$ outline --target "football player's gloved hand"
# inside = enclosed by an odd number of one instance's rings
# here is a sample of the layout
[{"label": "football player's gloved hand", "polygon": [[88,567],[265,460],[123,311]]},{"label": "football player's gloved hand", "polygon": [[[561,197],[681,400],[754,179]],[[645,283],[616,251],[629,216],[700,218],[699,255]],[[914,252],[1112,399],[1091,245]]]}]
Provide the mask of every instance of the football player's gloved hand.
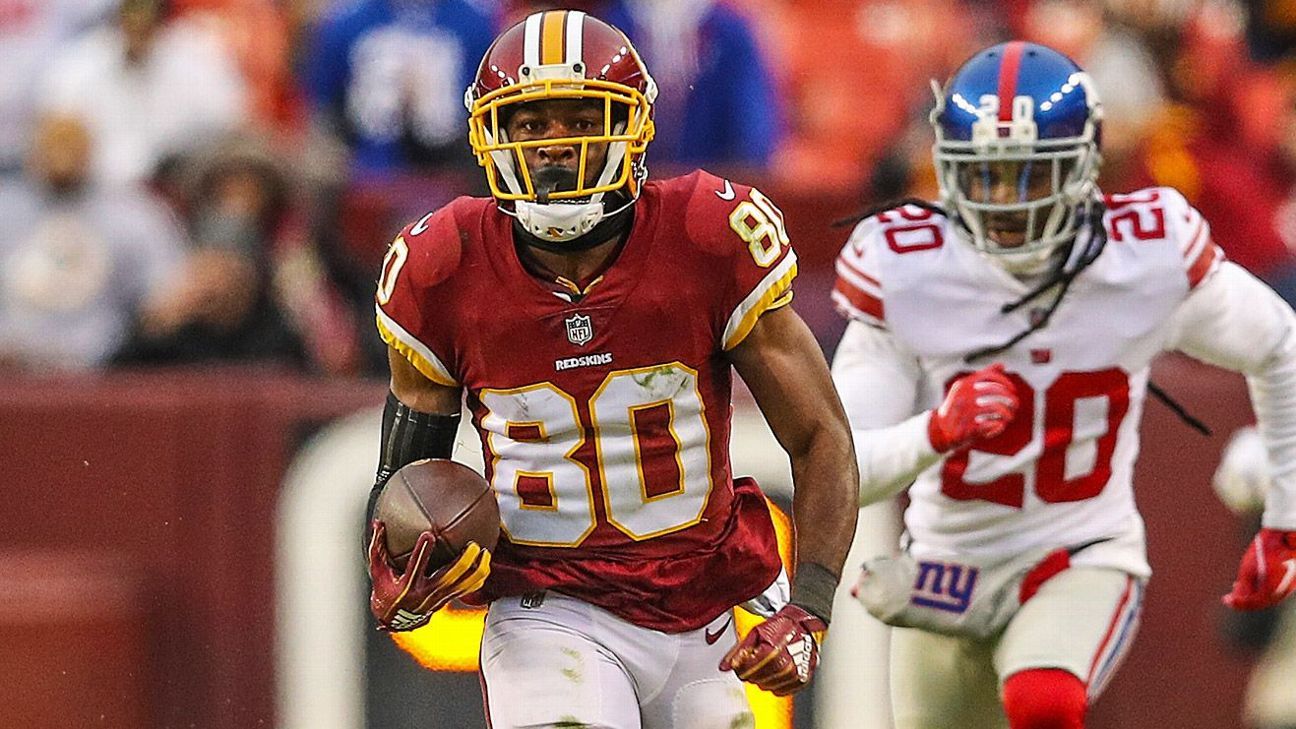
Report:
[{"label": "football player's gloved hand", "polygon": [[1245,611],[1259,610],[1271,607],[1296,590],[1296,531],[1283,531],[1263,527],[1253,540],[1244,556],[1231,592],[1223,598],[1224,603],[1233,609]]},{"label": "football player's gloved hand", "polygon": [[370,607],[382,630],[395,631],[413,630],[425,624],[433,613],[454,599],[477,590],[482,586],[490,572],[490,552],[471,541],[455,560],[429,574],[426,568],[435,544],[435,536],[430,532],[424,532],[417,541],[404,571],[398,573],[387,550],[384,525],[376,519],[372,524],[372,534],[369,547],[369,573],[372,583]]},{"label": "football player's gloved hand", "polygon": [[930,443],[938,453],[946,453],[969,445],[978,440],[993,438],[1003,432],[1016,413],[1018,405],[1018,397],[1013,384],[1004,373],[1002,364],[996,363],[958,379],[950,389],[941,405],[933,411],[928,422],[928,435]]},{"label": "football player's gloved hand", "polygon": [[827,627],[825,622],[797,605],[789,604],[748,632],[742,641],[728,652],[719,665],[721,671],[733,670],[739,678],[780,696],[790,695],[805,687],[810,681],[818,664],[819,647]]}]

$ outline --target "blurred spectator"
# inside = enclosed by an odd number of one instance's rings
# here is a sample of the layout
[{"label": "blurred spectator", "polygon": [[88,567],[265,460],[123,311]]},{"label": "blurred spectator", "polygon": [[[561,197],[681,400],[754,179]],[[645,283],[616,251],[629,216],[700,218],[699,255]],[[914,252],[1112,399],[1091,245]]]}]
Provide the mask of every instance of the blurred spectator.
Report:
[{"label": "blurred spectator", "polygon": [[[892,149],[899,139],[918,140],[916,163],[929,167],[931,132],[924,113],[934,102],[928,80],[942,81],[980,45],[973,13],[961,3],[948,3],[941,0],[837,0],[793,5],[779,24],[783,61],[787,66],[792,138],[778,156],[773,171],[789,186],[820,193],[862,188],[864,175],[883,157],[891,157],[889,163],[908,165],[909,150]],[[925,182],[933,178],[920,171],[913,178]]]},{"label": "blurred spectator", "polygon": [[783,137],[782,98],[776,88],[769,59],[759,45],[750,17],[724,1],[712,0],[613,0],[591,11],[624,31],[635,43],[649,67],[660,90],[654,113],[657,129],[650,160],[688,167],[703,166],[721,170],[762,170],[769,165]]},{"label": "blurred spectator", "polygon": [[[291,214],[290,185],[284,169],[258,140],[236,136],[217,145],[207,154],[198,157],[187,175],[184,204],[193,247],[182,269],[145,306],[135,334],[116,359],[118,363],[128,365],[233,362],[271,362],[304,369],[311,360],[297,324],[309,326],[321,322],[317,311],[310,309],[319,279],[297,274],[292,280],[290,307],[282,304],[275,287],[276,262],[282,250],[293,254],[300,243]],[[322,355],[324,369],[345,369],[351,354],[329,350]],[[355,347],[344,328],[329,332],[332,345]],[[303,316],[294,322],[294,312]]]},{"label": "blurred spectator", "polygon": [[105,18],[115,5],[116,0],[0,0],[0,65],[5,71],[0,77],[0,175],[20,174],[24,156],[28,153],[35,123],[36,89],[40,70],[53,54],[73,36]]},{"label": "blurred spectator", "polygon": [[41,89],[43,108],[74,113],[87,120],[96,146],[95,178],[111,184],[139,182],[150,178],[161,163],[186,154],[242,122],[246,115],[245,84],[225,49],[211,33],[187,21],[164,23],[164,0],[122,0],[116,25],[91,32],[55,58]]},{"label": "blurred spectator", "polygon": [[84,124],[74,117],[46,117],[39,124],[28,161],[27,177],[0,185],[0,363],[34,369],[85,369],[102,365],[121,343],[140,304],[178,266],[183,248],[182,234],[158,200],[134,188],[106,188],[88,180],[93,144]]},{"label": "blurred spectator", "polygon": [[1159,118],[1140,148],[1131,186],[1160,185],[1176,186],[1211,223],[1213,236],[1229,257],[1270,284],[1289,302],[1296,301],[1296,161],[1296,94],[1285,89],[1275,73],[1249,63],[1243,49],[1240,24],[1229,35],[1221,18],[1208,13],[1183,28],[1168,77],[1175,102]]},{"label": "blurred spectator", "polygon": [[1252,58],[1258,61],[1267,62],[1277,61],[1290,54],[1296,47],[1296,6],[1289,0],[1243,0],[1242,4],[1247,14],[1246,39]]},{"label": "blurred spectator", "polygon": [[1114,15],[1104,13],[1102,5],[1088,0],[1038,0],[1030,5],[1020,19],[1018,31],[1024,39],[1050,46],[1070,57],[1086,70],[1094,81],[1104,108],[1103,139],[1104,182],[1110,183],[1123,177],[1131,154],[1158,115],[1165,101],[1161,73],[1152,54],[1139,35],[1114,21]]},{"label": "blurred spectator", "polygon": [[248,105],[251,118],[267,131],[273,129],[297,131],[302,111],[290,65],[290,29],[287,15],[274,0],[171,0],[176,16],[209,29],[231,53],[248,85]]},{"label": "blurred spectator", "polygon": [[318,123],[345,138],[352,152],[354,169],[384,173],[419,168],[474,165],[467,143],[463,94],[495,34],[494,18],[479,3],[466,0],[347,0],[336,3],[308,43],[311,47],[305,70],[307,89]]}]

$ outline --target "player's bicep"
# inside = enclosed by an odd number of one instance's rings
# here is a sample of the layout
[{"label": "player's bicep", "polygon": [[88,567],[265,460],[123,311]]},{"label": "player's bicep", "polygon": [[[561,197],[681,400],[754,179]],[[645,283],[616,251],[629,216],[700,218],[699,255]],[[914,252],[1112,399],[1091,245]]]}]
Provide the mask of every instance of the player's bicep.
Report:
[{"label": "player's bicep", "polygon": [[820,426],[839,424],[843,432],[847,432],[846,421],[825,360],[817,342],[808,327],[792,308],[786,306],[764,313],[756,322],[742,342],[728,352],[729,358],[751,391],[777,439],[791,453]]},{"label": "player's bicep", "polygon": [[460,405],[462,389],[437,383],[425,376],[404,354],[394,347],[388,347],[388,357],[391,376],[390,387],[393,394],[404,404],[415,411],[438,414],[457,414],[460,410]]},{"label": "player's bicep", "polygon": [[899,343],[891,332],[857,321],[850,321],[835,353],[831,368],[833,380],[851,425],[858,430],[866,430],[894,425],[924,409],[919,400],[922,377],[921,367],[916,357]]},{"label": "player's bicep", "polygon": [[1216,273],[1195,289],[1179,307],[1172,320],[1168,348],[1177,350],[1207,363],[1250,374],[1264,367],[1275,351],[1296,334],[1296,319],[1289,305],[1266,285],[1234,263],[1225,262]]}]

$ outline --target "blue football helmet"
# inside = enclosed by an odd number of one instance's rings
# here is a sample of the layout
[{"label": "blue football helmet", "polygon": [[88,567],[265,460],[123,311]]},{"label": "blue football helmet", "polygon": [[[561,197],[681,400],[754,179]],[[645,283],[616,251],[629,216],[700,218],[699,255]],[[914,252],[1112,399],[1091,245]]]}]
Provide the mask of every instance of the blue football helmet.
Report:
[{"label": "blue football helmet", "polygon": [[1040,274],[1053,260],[1059,248],[1072,244],[1086,212],[1099,198],[1096,182],[1100,165],[1101,106],[1091,78],[1066,56],[1039,44],[1015,41],[986,48],[964,63],[942,90],[933,83],[938,102],[930,117],[935,131],[934,159],[944,208],[963,222],[973,245],[1016,275]]}]

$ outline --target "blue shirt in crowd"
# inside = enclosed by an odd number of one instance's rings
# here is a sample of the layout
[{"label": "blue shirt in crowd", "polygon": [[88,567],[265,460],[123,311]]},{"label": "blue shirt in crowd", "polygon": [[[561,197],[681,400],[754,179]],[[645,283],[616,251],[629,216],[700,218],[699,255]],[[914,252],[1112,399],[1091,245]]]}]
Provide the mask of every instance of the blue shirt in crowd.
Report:
[{"label": "blue shirt in crowd", "polygon": [[634,44],[661,88],[656,110],[657,136],[649,150],[649,159],[689,166],[744,166],[763,168],[769,164],[783,133],[781,100],[767,60],[763,55],[747,18],[723,2],[714,3],[698,18],[690,54],[671,41],[654,43],[652,34],[637,22],[630,0],[616,0],[608,4],[600,17],[624,31]]},{"label": "blue shirt in crowd", "polygon": [[465,0],[350,0],[335,5],[314,33],[305,73],[307,90],[317,114],[323,114],[345,134],[353,152],[353,167],[361,171],[396,171],[417,164],[469,160],[463,96],[496,32],[496,18],[482,3]]}]

